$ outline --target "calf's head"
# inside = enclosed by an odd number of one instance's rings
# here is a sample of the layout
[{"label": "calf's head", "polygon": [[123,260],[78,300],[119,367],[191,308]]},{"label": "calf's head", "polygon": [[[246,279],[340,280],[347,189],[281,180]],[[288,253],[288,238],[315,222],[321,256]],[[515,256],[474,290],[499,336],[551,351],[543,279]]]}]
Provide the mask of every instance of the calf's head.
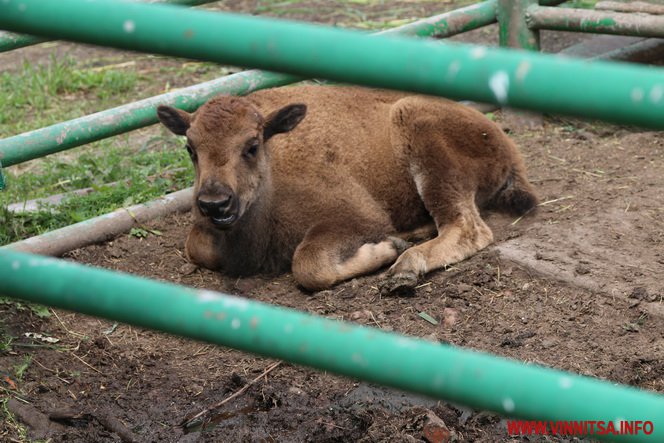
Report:
[{"label": "calf's head", "polygon": [[269,154],[265,143],[276,134],[287,132],[295,128],[306,114],[306,106],[302,104],[290,104],[263,117],[248,100],[239,97],[221,96],[209,101],[192,114],[167,106],[159,106],[157,112],[159,120],[176,135],[187,136],[186,147],[196,170],[194,210],[208,219],[213,226],[222,229],[230,229],[260,196],[262,183],[269,172]]}]

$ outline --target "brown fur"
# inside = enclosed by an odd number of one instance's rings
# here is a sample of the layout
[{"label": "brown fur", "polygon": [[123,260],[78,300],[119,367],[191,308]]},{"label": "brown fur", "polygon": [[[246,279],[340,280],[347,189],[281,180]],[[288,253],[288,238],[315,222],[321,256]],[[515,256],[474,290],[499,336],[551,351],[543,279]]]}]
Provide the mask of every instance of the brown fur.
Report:
[{"label": "brown fur", "polygon": [[[473,109],[448,100],[395,92],[340,86],[299,86],[258,91],[246,97],[216,97],[192,114],[161,106],[158,113],[163,123],[181,136],[183,127],[195,155],[196,174],[195,193],[197,199],[222,199],[231,191],[237,198],[239,219],[227,229],[217,229],[194,204],[194,225],[185,245],[189,259],[203,266],[238,275],[281,272],[291,267],[298,282],[307,289],[322,289],[393,263],[386,285],[388,292],[415,285],[422,274],[464,259],[492,242],[492,232],[479,216],[479,209],[490,208],[521,214],[533,209],[538,201],[525,175],[525,168],[515,145],[495,124]],[[438,236],[401,253],[405,242],[391,236],[418,239],[432,231]],[[247,156],[248,140],[259,140],[256,157]],[[302,107],[286,107],[294,102],[306,105],[306,117],[300,122]]]}]

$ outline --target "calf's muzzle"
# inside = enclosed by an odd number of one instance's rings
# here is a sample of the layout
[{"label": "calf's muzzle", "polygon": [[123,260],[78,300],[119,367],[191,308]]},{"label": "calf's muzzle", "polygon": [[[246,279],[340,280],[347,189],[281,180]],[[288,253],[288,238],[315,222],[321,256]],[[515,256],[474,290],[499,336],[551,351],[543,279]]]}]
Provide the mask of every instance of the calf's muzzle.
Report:
[{"label": "calf's muzzle", "polygon": [[237,220],[238,214],[238,209],[237,198],[234,192],[229,189],[224,190],[213,194],[205,193],[199,193],[196,203],[202,215],[209,218],[213,225],[222,228],[231,226]]}]

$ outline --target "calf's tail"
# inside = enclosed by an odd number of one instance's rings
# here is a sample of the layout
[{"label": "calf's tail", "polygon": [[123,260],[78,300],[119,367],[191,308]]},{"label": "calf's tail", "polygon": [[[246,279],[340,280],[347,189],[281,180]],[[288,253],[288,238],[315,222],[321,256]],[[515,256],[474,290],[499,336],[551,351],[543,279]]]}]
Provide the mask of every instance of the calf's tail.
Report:
[{"label": "calf's tail", "polygon": [[535,193],[534,189],[527,179],[521,168],[513,168],[501,188],[494,194],[490,206],[498,210],[506,212],[513,215],[523,215],[534,210],[538,206],[539,200]]}]

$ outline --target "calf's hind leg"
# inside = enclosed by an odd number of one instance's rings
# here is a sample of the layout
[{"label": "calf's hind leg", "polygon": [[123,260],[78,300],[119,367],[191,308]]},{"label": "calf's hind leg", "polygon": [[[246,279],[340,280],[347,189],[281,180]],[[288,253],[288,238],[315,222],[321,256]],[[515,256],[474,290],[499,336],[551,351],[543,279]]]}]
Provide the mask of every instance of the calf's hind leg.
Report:
[{"label": "calf's hind leg", "polygon": [[458,105],[441,103],[422,98],[406,98],[396,103],[391,113],[392,123],[391,134],[396,154],[408,168],[421,199],[436,225],[437,237],[406,250],[389,270],[387,279],[381,287],[382,292],[399,292],[414,288],[419,278],[426,273],[461,261],[492,243],[494,235],[481,218],[476,203],[476,195],[482,186],[485,194],[502,182],[502,176],[509,171],[510,159],[509,147],[504,136],[498,128],[479,114]]},{"label": "calf's hind leg", "polygon": [[308,231],[303,240],[296,249],[293,258],[292,268],[295,279],[304,288],[310,290],[321,290],[326,289],[342,281],[373,272],[394,262],[400,253],[408,246],[407,242],[395,237],[388,237],[386,233],[390,230],[377,228],[369,223],[358,223],[341,225],[329,222],[325,222],[314,226]]},{"label": "calf's hind leg", "polygon": [[[400,255],[396,262],[389,270],[387,279],[381,286],[381,292],[386,293],[402,292],[411,290],[417,285],[418,279],[426,273],[461,261],[487,246],[493,242],[493,235],[490,229],[481,218],[472,196],[468,196],[455,204],[454,216],[444,217],[445,221],[436,220],[438,228],[438,235],[434,238],[421,244],[410,248]],[[442,217],[433,217],[438,219]]]}]

